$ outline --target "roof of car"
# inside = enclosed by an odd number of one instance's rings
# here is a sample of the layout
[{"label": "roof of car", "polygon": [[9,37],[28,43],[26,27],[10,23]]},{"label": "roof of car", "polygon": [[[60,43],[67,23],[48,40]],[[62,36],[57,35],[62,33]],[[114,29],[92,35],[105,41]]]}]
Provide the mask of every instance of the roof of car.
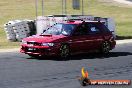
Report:
[{"label": "roof of car", "polygon": [[103,23],[105,21],[99,21],[101,22],[97,21],[82,21],[78,20],[80,21],[76,20],[72,20],[68,21],[62,23],[69,24],[80,24],[84,22],[89,23],[101,23],[99,22]]}]

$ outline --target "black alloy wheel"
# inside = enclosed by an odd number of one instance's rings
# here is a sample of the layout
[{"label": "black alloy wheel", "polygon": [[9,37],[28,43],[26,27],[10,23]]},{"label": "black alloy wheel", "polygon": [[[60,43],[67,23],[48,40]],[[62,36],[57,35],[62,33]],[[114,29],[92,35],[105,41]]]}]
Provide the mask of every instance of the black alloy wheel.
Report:
[{"label": "black alloy wheel", "polygon": [[60,48],[60,54],[61,58],[65,58],[69,57],[70,53],[69,46],[66,44],[62,44]]},{"label": "black alloy wheel", "polygon": [[101,53],[106,54],[108,54],[110,50],[110,43],[108,41],[104,41],[102,44],[101,51]]}]

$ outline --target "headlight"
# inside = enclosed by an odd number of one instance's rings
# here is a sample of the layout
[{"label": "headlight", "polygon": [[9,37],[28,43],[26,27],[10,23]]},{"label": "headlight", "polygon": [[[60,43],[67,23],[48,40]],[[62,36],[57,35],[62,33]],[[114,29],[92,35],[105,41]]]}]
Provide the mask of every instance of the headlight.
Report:
[{"label": "headlight", "polygon": [[54,46],[54,43],[42,43],[42,46]]},{"label": "headlight", "polygon": [[27,41],[22,40],[22,44],[27,44]]}]

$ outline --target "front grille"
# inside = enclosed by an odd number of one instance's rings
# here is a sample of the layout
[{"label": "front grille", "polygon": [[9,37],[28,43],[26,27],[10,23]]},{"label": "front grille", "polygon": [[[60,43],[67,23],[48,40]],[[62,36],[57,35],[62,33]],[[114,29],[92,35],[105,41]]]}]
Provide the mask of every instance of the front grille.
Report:
[{"label": "front grille", "polygon": [[41,43],[35,42],[27,42],[28,45],[37,46],[41,46]]}]

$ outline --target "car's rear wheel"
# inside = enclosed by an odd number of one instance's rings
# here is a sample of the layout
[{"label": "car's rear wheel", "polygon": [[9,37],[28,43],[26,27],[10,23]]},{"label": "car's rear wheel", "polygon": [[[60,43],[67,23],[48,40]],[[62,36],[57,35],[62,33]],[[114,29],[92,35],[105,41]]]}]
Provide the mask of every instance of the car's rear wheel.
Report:
[{"label": "car's rear wheel", "polygon": [[60,54],[61,58],[65,59],[65,58],[69,57],[70,53],[69,45],[65,44],[62,44],[60,48]]},{"label": "car's rear wheel", "polygon": [[110,43],[108,41],[104,41],[102,44],[101,49],[101,53],[104,54],[108,54],[110,50]]}]

